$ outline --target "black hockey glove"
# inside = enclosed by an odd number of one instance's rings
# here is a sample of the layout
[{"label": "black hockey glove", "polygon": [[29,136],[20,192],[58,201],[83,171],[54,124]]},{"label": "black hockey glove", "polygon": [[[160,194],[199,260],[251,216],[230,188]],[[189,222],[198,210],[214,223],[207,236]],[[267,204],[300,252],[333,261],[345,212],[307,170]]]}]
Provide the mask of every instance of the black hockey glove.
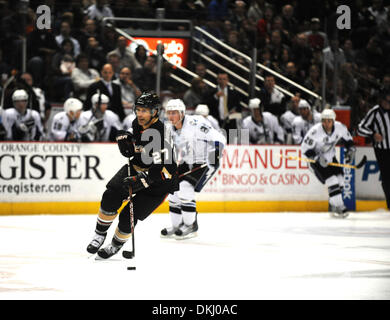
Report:
[{"label": "black hockey glove", "polygon": [[136,174],[138,175],[127,177],[123,180],[123,184],[124,188],[128,191],[131,186],[132,189],[132,193],[135,193],[143,189],[145,189],[149,187],[152,182],[150,178],[147,173],[143,172],[140,172]]},{"label": "black hockey glove", "polygon": [[345,152],[345,162],[346,164],[350,164],[354,161],[356,150],[356,148],[355,147],[352,147],[348,148]]},{"label": "black hockey glove", "polygon": [[135,151],[134,150],[133,135],[129,132],[123,130],[119,130],[117,133],[116,139],[120,151],[123,156],[129,158],[133,156],[134,156]]}]

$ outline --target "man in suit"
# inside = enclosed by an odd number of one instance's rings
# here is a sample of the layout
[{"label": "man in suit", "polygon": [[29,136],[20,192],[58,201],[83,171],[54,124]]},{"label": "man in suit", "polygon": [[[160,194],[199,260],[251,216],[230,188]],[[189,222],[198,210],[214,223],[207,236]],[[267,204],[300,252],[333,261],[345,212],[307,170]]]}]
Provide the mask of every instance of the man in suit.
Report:
[{"label": "man in suit", "polygon": [[88,110],[92,108],[91,101],[92,96],[100,90],[100,93],[108,96],[110,100],[108,109],[111,110],[117,114],[122,121],[125,117],[124,109],[122,103],[121,90],[120,86],[112,81],[114,73],[113,67],[109,64],[105,64],[102,68],[101,73],[102,78],[88,87],[87,96],[86,101],[84,105],[84,110]]},{"label": "man in suit", "polygon": [[217,119],[221,128],[226,130],[233,129],[237,129],[237,116],[239,117],[241,114],[241,108],[238,94],[232,88],[228,87],[229,78],[228,74],[224,72],[220,72],[217,76],[217,88],[211,92],[207,100],[207,104],[210,109],[210,115]]}]

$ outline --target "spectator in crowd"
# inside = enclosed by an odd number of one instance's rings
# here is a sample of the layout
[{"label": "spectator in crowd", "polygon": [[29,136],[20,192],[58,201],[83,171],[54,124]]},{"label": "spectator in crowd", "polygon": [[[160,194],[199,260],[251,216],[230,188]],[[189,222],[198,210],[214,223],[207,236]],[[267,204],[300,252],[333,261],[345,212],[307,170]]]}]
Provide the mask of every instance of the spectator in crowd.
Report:
[{"label": "spectator in crowd", "polygon": [[78,130],[81,136],[81,140],[85,142],[107,142],[109,141],[114,142],[118,131],[122,129],[122,125],[117,114],[110,110],[108,110],[109,101],[110,101],[109,97],[101,93],[95,93],[91,98],[91,109],[82,113],[79,120],[79,126]]},{"label": "spectator in crowd", "polygon": [[104,65],[106,61],[104,51],[102,47],[99,44],[95,37],[89,37],[87,45],[85,49],[85,54],[87,55],[89,62],[89,66],[94,69],[99,70],[101,70],[102,66]]},{"label": "spectator in crowd", "polygon": [[310,65],[310,62],[312,58],[312,51],[310,47],[307,42],[307,38],[305,34],[303,33],[298,33],[292,42],[291,51],[293,60],[301,75],[305,76],[307,75],[307,71]]},{"label": "spectator in crowd", "polygon": [[356,50],[354,50],[352,41],[350,40],[352,39],[346,39],[344,42],[343,46],[343,50],[346,61],[347,62],[351,63],[355,63],[356,59]]},{"label": "spectator in crowd", "polygon": [[65,39],[61,44],[61,50],[54,55],[52,62],[52,67],[53,89],[52,93],[55,98],[61,101],[63,101],[69,97],[71,92],[73,92],[73,84],[71,78],[72,71],[75,67],[74,52],[73,42],[69,39]]},{"label": "spectator in crowd", "polygon": [[80,44],[82,50],[84,53],[88,44],[88,40],[90,37],[94,37],[95,39],[99,39],[99,36],[97,30],[96,21],[92,19],[86,19],[84,23],[84,27],[80,30],[80,32],[78,36],[78,40]]},{"label": "spectator in crowd", "polygon": [[36,84],[39,86],[43,85],[44,77],[50,74],[51,61],[56,52],[60,50],[56,40],[53,34],[46,29],[41,29],[35,28],[32,32],[28,34],[27,39],[27,58],[28,56],[27,67],[28,71],[32,74]]},{"label": "spectator in crowd", "polygon": [[101,78],[97,70],[93,69],[94,68],[89,68],[89,61],[87,55],[81,53],[76,60],[76,67],[73,71],[71,77],[74,89],[74,96],[78,98],[83,101],[85,101],[88,87]]},{"label": "spectator in crowd", "polygon": [[261,19],[257,21],[257,33],[258,37],[257,42],[258,46],[263,47],[268,43],[269,39],[269,32],[271,31],[272,27],[272,22],[274,14],[274,10],[272,6],[271,5],[267,5],[266,7],[265,5],[264,17]]},{"label": "spectator in crowd", "polygon": [[29,98],[27,92],[23,89],[17,89],[12,93],[13,108],[5,109],[2,115],[2,123],[6,132],[6,140],[17,141],[38,141],[44,134],[44,132],[40,116],[38,112],[27,107]]},{"label": "spectator in crowd", "polygon": [[141,67],[143,67],[145,62],[148,55],[146,49],[143,45],[139,44],[136,49],[134,55],[137,61]]},{"label": "spectator in crowd", "polygon": [[299,24],[297,20],[294,15],[294,8],[291,4],[287,4],[282,7],[282,21],[284,30],[288,30],[288,31],[292,37],[293,36],[298,33],[299,29]]},{"label": "spectator in crowd", "polygon": [[56,42],[60,47],[64,40],[69,39],[73,44],[74,52],[74,56],[76,56],[80,54],[81,50],[80,45],[77,39],[73,38],[71,35],[71,27],[68,21],[63,21],[61,24],[60,30],[60,34],[55,37]]},{"label": "spectator in crowd", "polygon": [[310,30],[305,32],[305,34],[307,38],[308,43],[312,49],[318,48],[321,49],[328,47],[328,38],[325,32],[320,31],[321,24],[320,26],[320,19],[317,17],[313,17],[311,20],[311,26]]},{"label": "spectator in crowd", "polygon": [[264,9],[265,1],[263,0],[251,0],[248,8],[247,15],[248,18],[255,22],[263,18],[264,14]]},{"label": "spectator in crowd", "polygon": [[118,79],[121,68],[121,63],[119,54],[115,53],[117,52],[112,52],[107,55],[107,62],[109,65],[110,63],[113,68],[114,73],[113,78],[114,79]]},{"label": "spectator in crowd", "polygon": [[305,80],[304,85],[307,89],[312,91],[318,94],[321,94],[321,84],[320,71],[317,65],[311,65],[309,69],[309,75],[307,79]]},{"label": "spectator in crowd", "polygon": [[132,79],[132,74],[131,69],[127,67],[123,67],[120,71],[119,78],[112,82],[119,85],[121,89],[122,104],[124,109],[124,112],[126,116],[134,112],[133,111],[134,103],[138,96],[140,96],[142,92],[140,90],[135,84]]},{"label": "spectator in crowd", "polygon": [[121,90],[120,86],[112,81],[114,73],[112,66],[109,64],[105,64],[101,70],[101,76],[100,80],[94,83],[88,87],[86,101],[84,105],[84,110],[90,110],[92,107],[92,96],[96,93],[100,92],[100,94],[107,96],[109,100],[107,103],[108,105],[108,109],[112,111],[118,115],[121,121],[123,120],[125,116],[124,109],[122,103]]},{"label": "spectator in crowd", "polygon": [[345,63],[346,61],[343,50],[339,47],[339,40],[337,39],[331,39],[330,44],[330,46],[329,46],[324,49],[323,54],[326,66],[329,70],[329,71],[333,72],[334,70],[334,65],[336,62],[338,66],[338,70],[340,70],[341,65]]},{"label": "spectator in crowd", "polygon": [[191,80],[191,87],[185,92],[183,97],[183,101],[186,106],[186,110],[189,111],[194,111],[196,106],[199,104],[203,103],[206,97],[207,91],[206,85],[203,80],[202,78],[197,77]]},{"label": "spectator in crowd", "polygon": [[142,92],[150,90],[154,90],[156,86],[156,56],[150,55],[146,59],[143,67],[135,70],[135,72],[133,72],[133,80],[137,86]]},{"label": "spectator in crowd", "polygon": [[229,12],[228,1],[226,0],[211,0],[207,7],[208,17],[209,20],[218,21],[222,21],[226,20],[229,16]]},{"label": "spectator in crowd", "polygon": [[284,94],[278,90],[275,86],[275,79],[273,75],[265,75],[264,86],[260,93],[260,99],[263,105],[263,110],[271,113],[279,118],[286,110],[286,98]]},{"label": "spectator in crowd", "polygon": [[98,21],[102,20],[105,17],[114,17],[113,13],[109,5],[107,4],[107,0],[96,0],[95,4],[93,4],[87,8],[86,13],[89,18]]},{"label": "spectator in crowd", "polygon": [[237,129],[237,120],[241,119],[241,109],[240,100],[238,94],[233,89],[229,87],[229,75],[225,72],[219,72],[217,76],[217,85],[216,89],[212,90],[206,99],[206,103],[209,107],[210,111],[210,115],[217,119],[221,128],[226,130],[233,129]]},{"label": "spectator in crowd", "polygon": [[231,20],[233,27],[234,25],[234,30],[239,30],[241,27],[242,22],[246,19],[247,15],[247,7],[245,2],[241,0],[237,0],[235,1],[234,2],[231,17],[230,21]]},{"label": "spectator in crowd", "polygon": [[268,112],[262,112],[260,105],[260,101],[257,97],[249,101],[249,109],[251,110],[251,114],[244,119],[242,123],[242,129],[249,131],[249,142],[252,144],[265,144],[284,143],[284,134],[283,130],[279,124],[277,117]]},{"label": "spectator in crowd", "polygon": [[271,52],[271,62],[275,62],[279,65],[280,65],[281,57],[284,49],[289,50],[288,46],[282,43],[282,36],[280,31],[278,30],[273,30],[271,34],[271,40],[269,45],[267,46],[270,48]]},{"label": "spectator in crowd", "polygon": [[114,53],[118,55],[120,61],[119,68],[128,67],[134,72],[137,69],[142,67],[131,51],[127,46],[127,41],[125,37],[121,36],[120,36],[117,41],[117,48],[107,54],[107,57]]},{"label": "spectator in crowd", "polygon": [[[294,62],[292,61],[288,61],[285,67],[285,69],[284,76],[298,84],[302,85],[301,80],[302,79],[297,73],[298,71],[296,66]],[[286,83],[285,87],[284,88],[289,91],[293,93],[295,93],[296,90],[297,92],[297,89],[295,85]]]}]

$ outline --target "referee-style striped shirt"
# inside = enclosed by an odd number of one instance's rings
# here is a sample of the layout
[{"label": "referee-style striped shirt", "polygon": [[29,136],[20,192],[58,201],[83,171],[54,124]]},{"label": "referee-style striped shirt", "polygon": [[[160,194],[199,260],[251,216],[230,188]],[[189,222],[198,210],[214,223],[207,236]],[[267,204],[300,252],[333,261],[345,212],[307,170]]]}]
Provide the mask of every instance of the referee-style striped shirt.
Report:
[{"label": "referee-style striped shirt", "polygon": [[377,105],[370,109],[364,119],[360,123],[358,127],[358,135],[365,137],[372,137],[375,133],[379,133],[383,138],[382,142],[377,142],[373,141],[374,148],[383,149],[390,149],[390,111],[385,110],[378,105]]}]

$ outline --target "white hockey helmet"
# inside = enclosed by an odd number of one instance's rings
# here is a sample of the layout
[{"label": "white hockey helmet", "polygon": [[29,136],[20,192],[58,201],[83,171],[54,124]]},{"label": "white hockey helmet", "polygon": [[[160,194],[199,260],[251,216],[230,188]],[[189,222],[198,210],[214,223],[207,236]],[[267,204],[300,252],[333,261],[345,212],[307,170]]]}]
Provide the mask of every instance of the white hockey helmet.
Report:
[{"label": "white hockey helmet", "polygon": [[327,119],[331,119],[331,120],[335,121],[336,118],[336,114],[333,109],[324,109],[321,114],[321,120]]},{"label": "white hockey helmet", "polygon": [[71,112],[77,113],[76,112],[83,109],[83,105],[81,101],[75,98],[69,98],[65,101],[64,106],[64,111],[68,114]]},{"label": "white hockey helmet", "polygon": [[91,100],[93,106],[99,102],[99,95],[100,97],[100,103],[107,104],[108,104],[110,100],[109,97],[104,94],[95,93],[92,97]]},{"label": "white hockey helmet", "polygon": [[186,107],[184,103],[181,99],[170,99],[165,107],[166,112],[171,111],[178,111],[183,113],[184,114],[186,110]]},{"label": "white hockey helmet", "polygon": [[251,110],[260,108],[260,106],[261,100],[258,98],[254,98],[249,100],[249,105],[248,105]]},{"label": "white hockey helmet", "polygon": [[18,89],[14,91],[12,95],[12,100],[13,102],[20,101],[26,101],[28,100],[28,96],[27,92],[23,89]]},{"label": "white hockey helmet", "polygon": [[300,99],[298,106],[298,108],[306,108],[311,109],[311,107],[309,103],[305,100],[304,99]]},{"label": "white hockey helmet", "polygon": [[197,105],[197,106],[195,110],[195,113],[196,115],[207,116],[209,115],[209,109],[207,105],[205,104],[201,104]]}]

